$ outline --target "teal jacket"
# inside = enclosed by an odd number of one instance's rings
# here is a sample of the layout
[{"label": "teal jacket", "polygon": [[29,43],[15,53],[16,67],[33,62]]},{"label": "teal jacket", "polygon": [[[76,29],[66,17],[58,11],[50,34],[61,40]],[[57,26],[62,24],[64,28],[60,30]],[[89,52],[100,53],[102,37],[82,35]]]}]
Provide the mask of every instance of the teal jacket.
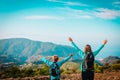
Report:
[{"label": "teal jacket", "polygon": [[[65,58],[61,61],[57,62],[57,63],[59,67],[59,70],[62,65],[63,64],[71,58],[71,56],[69,56]],[[43,57],[43,58],[40,59],[50,67],[51,63],[52,64],[54,63],[50,61]],[[60,75],[56,76],[58,77],[49,76],[51,77],[51,80],[58,79],[60,79]]]},{"label": "teal jacket", "polygon": [[[72,46],[76,49],[79,55],[81,56],[82,60],[84,60],[85,53],[79,48],[78,47],[74,42],[72,42]],[[94,57],[97,55],[104,46],[104,44],[103,44],[98,48],[99,49],[93,52]],[[86,71],[84,70],[83,70],[82,65],[81,63],[80,70],[82,71]]]}]

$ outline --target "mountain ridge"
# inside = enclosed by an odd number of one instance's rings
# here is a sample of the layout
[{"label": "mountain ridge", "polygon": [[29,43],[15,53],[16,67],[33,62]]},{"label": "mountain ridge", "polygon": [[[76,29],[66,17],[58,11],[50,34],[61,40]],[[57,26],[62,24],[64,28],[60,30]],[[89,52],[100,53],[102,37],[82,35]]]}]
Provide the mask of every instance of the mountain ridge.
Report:
[{"label": "mountain ridge", "polygon": [[77,54],[74,54],[75,53],[76,53],[75,49],[69,46],[65,45],[59,45],[54,43],[48,42],[46,42],[36,41],[24,38],[12,38],[8,39],[4,39],[0,40],[0,45],[1,43],[0,48],[0,56],[4,56],[5,55],[9,57],[11,57],[11,59],[14,58],[21,60],[24,62],[26,62],[30,57],[39,55],[48,56],[58,55],[60,57],[68,56],[70,53],[73,53],[74,55],[74,58],[78,58]]},{"label": "mountain ridge", "polygon": [[[49,42],[36,41],[25,38],[11,38],[7,39],[1,39],[0,42],[0,63],[15,62],[13,63],[19,64],[23,64],[29,61],[30,62],[36,61],[40,59],[37,59],[38,56],[49,56],[58,55],[60,57],[64,57],[69,56],[70,53],[73,53],[74,54],[73,59],[73,63],[74,61],[78,63],[79,63],[79,60],[82,61],[80,57],[78,55],[76,51],[73,47],[70,46],[57,44]],[[115,62],[115,61],[120,59],[120,58],[118,59],[117,57],[113,56],[112,58],[108,57],[107,57],[101,61],[100,60],[96,60],[97,63],[103,63],[101,64],[107,63],[111,63]]]}]

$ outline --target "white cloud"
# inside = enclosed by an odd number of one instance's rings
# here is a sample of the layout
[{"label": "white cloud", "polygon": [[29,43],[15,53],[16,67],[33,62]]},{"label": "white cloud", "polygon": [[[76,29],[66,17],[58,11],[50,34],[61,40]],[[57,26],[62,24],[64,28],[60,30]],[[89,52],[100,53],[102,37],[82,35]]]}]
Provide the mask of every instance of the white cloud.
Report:
[{"label": "white cloud", "polygon": [[70,6],[89,6],[86,4],[81,3],[79,2],[72,2],[68,1],[56,0],[47,0],[50,2],[57,2]]},{"label": "white cloud", "polygon": [[68,7],[63,7],[65,8],[58,8],[56,9],[64,10],[70,12],[82,13],[83,11],[84,10],[79,10]]},{"label": "white cloud", "polygon": [[117,8],[120,8],[120,1],[115,1],[117,2],[113,2],[112,5]]},{"label": "white cloud", "polygon": [[90,19],[92,18],[92,16],[86,15],[82,16],[81,17],[81,18]]},{"label": "white cloud", "polygon": [[116,1],[118,2],[113,2],[113,4],[120,5],[120,1]]},{"label": "white cloud", "polygon": [[47,0],[50,2],[59,2],[59,0]]},{"label": "white cloud", "polygon": [[112,10],[104,8],[98,8],[98,10],[97,8],[95,12],[94,10],[94,15],[97,17],[105,19],[114,19],[118,17],[120,17],[120,10]]},{"label": "white cloud", "polygon": [[57,8],[60,9],[63,11],[63,9],[66,13],[68,15],[75,18],[79,18],[90,19],[97,17],[97,18],[106,19],[114,19],[120,17],[120,10],[113,10],[105,8],[99,8],[91,10],[81,10],[75,9],[68,7],[64,7],[66,8]]},{"label": "white cloud", "polygon": [[79,19],[92,19],[93,17],[89,15],[81,15],[75,14],[77,15],[72,15],[72,17]]},{"label": "white cloud", "polygon": [[62,2],[65,4],[71,6],[87,6],[89,5],[78,2]]},{"label": "white cloud", "polygon": [[93,17],[92,18],[91,13],[86,11],[82,10],[73,9],[69,7],[64,7],[66,8],[56,8],[62,10],[63,11],[64,10],[66,14],[67,15],[73,18],[78,18],[76,19],[80,18],[84,19],[82,18],[87,19],[92,19]]},{"label": "white cloud", "polygon": [[120,17],[120,10],[113,10],[105,8],[99,8],[92,11],[93,10],[80,10],[74,9],[68,7],[64,8],[58,8],[64,10],[65,10],[68,12],[66,13],[77,18],[82,18],[89,19],[97,17],[99,18],[106,19],[114,19]]},{"label": "white cloud", "polygon": [[53,16],[41,15],[33,15],[31,16],[26,16],[25,19],[51,19],[60,20],[65,19],[63,17]]},{"label": "white cloud", "polygon": [[81,5],[79,3],[75,2],[63,2],[66,3],[68,5]]}]

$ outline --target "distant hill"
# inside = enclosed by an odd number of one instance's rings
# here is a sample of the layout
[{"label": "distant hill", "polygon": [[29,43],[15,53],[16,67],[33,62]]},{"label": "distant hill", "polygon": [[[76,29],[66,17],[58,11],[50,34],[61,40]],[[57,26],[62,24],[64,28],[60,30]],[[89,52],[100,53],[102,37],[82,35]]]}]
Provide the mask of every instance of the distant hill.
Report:
[{"label": "distant hill", "polygon": [[111,64],[116,63],[116,61],[120,60],[120,57],[114,56],[111,56],[104,58],[102,61],[103,64],[107,64],[105,63]]},{"label": "distant hill", "polygon": [[32,57],[35,57],[39,55],[44,56],[49,56],[58,55],[60,57],[65,57],[69,55],[71,53],[75,54],[74,55],[73,58],[79,58],[78,55],[78,53],[77,55],[75,49],[69,46],[64,45],[60,45],[48,42],[35,41],[23,38],[12,38],[10,39],[4,39],[0,40],[0,63],[9,62],[13,62],[21,64],[25,63],[28,60],[32,60],[31,56]]}]

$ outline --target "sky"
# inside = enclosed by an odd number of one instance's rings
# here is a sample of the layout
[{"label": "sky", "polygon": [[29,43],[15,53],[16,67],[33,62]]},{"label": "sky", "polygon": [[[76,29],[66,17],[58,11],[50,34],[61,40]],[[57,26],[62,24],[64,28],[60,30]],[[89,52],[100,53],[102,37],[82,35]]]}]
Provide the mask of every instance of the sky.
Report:
[{"label": "sky", "polygon": [[70,42],[68,41],[68,37],[72,37],[74,42],[83,50],[86,44],[90,44],[92,47],[93,51],[94,51],[99,48],[99,47],[102,43],[103,40],[107,39],[108,41],[107,45],[104,48],[97,57],[98,58],[102,58],[108,56],[120,56],[120,5],[120,0],[0,0],[0,39],[13,38],[27,38],[33,40],[41,41],[46,42],[52,42],[58,44],[67,45],[71,46]]}]

